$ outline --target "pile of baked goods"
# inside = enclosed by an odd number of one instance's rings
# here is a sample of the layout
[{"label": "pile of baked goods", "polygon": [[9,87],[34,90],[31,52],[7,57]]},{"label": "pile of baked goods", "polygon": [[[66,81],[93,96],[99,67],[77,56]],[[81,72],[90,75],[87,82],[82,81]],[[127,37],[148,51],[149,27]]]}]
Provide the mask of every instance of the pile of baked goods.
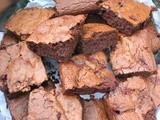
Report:
[{"label": "pile of baked goods", "polygon": [[[155,27],[151,20],[151,13],[153,9],[142,3],[136,2],[132,0],[56,0],[56,8],[28,8],[20,10],[16,13],[6,22],[5,27],[8,30],[3,39],[0,46],[0,89],[5,93],[7,101],[13,120],[156,120],[155,114],[156,108],[160,106],[160,69],[156,64],[154,55],[160,48],[160,40]],[[46,72],[43,60],[46,57],[53,59],[58,62],[60,80],[61,86],[55,87],[54,82],[49,79],[49,76]],[[106,94],[100,99],[95,99],[92,95],[90,100],[81,99],[80,95],[93,94],[97,92]],[[106,54],[106,49],[110,50],[110,55]],[[110,62],[112,69],[106,67]]]}]

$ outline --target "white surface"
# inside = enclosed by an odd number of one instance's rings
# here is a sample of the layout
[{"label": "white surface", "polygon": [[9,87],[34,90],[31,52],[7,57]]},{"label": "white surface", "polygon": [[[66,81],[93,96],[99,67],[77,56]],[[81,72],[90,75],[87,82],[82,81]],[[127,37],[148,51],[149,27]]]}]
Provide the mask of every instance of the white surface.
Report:
[{"label": "white surface", "polygon": [[4,32],[0,32],[0,41],[2,41],[4,34]]}]

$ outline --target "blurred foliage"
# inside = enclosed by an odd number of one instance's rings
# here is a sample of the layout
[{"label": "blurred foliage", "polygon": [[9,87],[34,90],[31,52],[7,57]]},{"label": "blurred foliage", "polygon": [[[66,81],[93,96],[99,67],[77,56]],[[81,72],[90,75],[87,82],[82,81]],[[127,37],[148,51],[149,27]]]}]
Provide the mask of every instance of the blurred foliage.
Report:
[{"label": "blurred foliage", "polygon": [[160,0],[153,0],[153,1],[157,7],[158,8],[160,8]]}]

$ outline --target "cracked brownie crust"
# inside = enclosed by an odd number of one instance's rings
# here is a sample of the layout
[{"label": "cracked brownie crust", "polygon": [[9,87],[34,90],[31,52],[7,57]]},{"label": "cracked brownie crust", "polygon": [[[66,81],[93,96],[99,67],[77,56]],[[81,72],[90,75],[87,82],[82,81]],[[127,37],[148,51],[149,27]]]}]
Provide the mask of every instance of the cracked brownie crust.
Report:
[{"label": "cracked brownie crust", "polygon": [[118,42],[114,51],[111,52],[110,59],[111,65],[112,63],[113,70],[116,76],[117,75],[121,76],[124,75],[140,75],[144,76],[152,74],[155,72],[156,72],[156,66],[154,56],[151,49],[150,42],[147,37],[145,32],[144,31],[140,31],[130,37],[121,36],[121,38]]},{"label": "cracked brownie crust", "polygon": [[116,80],[113,74],[110,70],[106,69],[107,60],[106,57],[104,53],[100,51],[93,54],[87,55],[79,54],[81,55],[73,56],[70,61],[66,62],[59,63],[59,69],[60,77],[64,93],[65,94],[71,95],[76,94],[89,94],[97,92],[107,92],[114,89],[116,85]]},{"label": "cracked brownie crust", "polygon": [[113,27],[117,28],[118,31],[130,36],[131,35],[136,31],[147,25],[150,20],[151,8],[141,3],[136,2],[132,0],[116,0],[112,1],[108,0],[101,3],[102,10],[104,11],[102,15],[102,17],[106,20],[107,24],[111,25]]},{"label": "cracked brownie crust", "polygon": [[26,8],[28,9],[24,9],[20,10],[6,22],[5,27],[8,30],[16,34],[22,38],[20,39],[24,39],[25,40],[29,35],[33,33],[39,24],[48,19],[52,17],[53,15],[54,17],[55,11],[51,9],[37,8]]},{"label": "cracked brownie crust", "polygon": [[68,0],[70,1],[66,0],[56,0],[56,10],[58,11],[59,15],[70,14],[78,14],[87,13],[91,11],[97,10],[99,8],[98,6],[98,2],[101,0]]},{"label": "cracked brownie crust", "polygon": [[38,25],[38,27],[34,33],[26,40],[28,44],[29,48],[39,55],[42,56],[49,57],[58,60],[67,60],[71,57],[74,50],[80,38],[81,34],[81,27],[80,25],[84,22],[85,18],[85,16],[83,15],[71,16],[73,15],[67,15],[59,17],[43,22],[39,27]]},{"label": "cracked brownie crust", "polygon": [[80,41],[78,45],[78,48],[81,53],[88,54],[94,53],[98,51],[104,50],[106,48],[112,47],[116,45],[118,38],[119,40],[118,33],[115,28],[113,28],[107,25],[98,23],[87,23],[89,24],[84,24],[83,28],[84,32],[84,33],[81,40]]}]

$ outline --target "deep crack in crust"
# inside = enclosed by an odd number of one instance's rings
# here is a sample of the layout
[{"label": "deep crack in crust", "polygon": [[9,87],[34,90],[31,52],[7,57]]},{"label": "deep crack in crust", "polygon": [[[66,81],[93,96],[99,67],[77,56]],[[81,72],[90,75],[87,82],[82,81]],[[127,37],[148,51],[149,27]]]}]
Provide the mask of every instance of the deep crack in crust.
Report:
[{"label": "deep crack in crust", "polygon": [[65,15],[60,17],[59,17],[43,22],[30,37],[26,40],[30,49],[37,53],[38,55],[52,58],[56,60],[62,61],[63,60],[67,60],[71,57],[78,42],[81,37],[82,32],[81,31],[81,26],[83,23],[86,17],[83,15],[79,15],[75,16],[71,15]]},{"label": "deep crack in crust", "polygon": [[118,32],[121,32],[129,36],[130,36],[138,30],[141,29],[148,24],[150,20],[151,8],[141,3],[136,2],[131,0],[119,0],[109,1],[110,0],[103,2],[100,6],[102,7],[102,11],[105,11],[102,13],[102,17],[106,20],[107,24],[111,25],[113,27],[118,28],[116,29],[120,31]]},{"label": "deep crack in crust", "polygon": [[153,73],[156,72],[156,66],[154,56],[150,45],[150,41],[146,40],[149,39],[145,37],[147,37],[146,34],[141,33],[141,31],[138,32],[131,37],[127,37],[121,36],[121,38],[118,42],[114,51],[111,52],[110,59],[115,75],[121,76],[128,75],[137,75],[148,76]]},{"label": "deep crack in crust", "polygon": [[56,0],[56,10],[58,11],[59,15],[72,14],[79,14],[88,13],[88,12],[97,10],[99,8],[98,3],[101,1],[99,0],[69,0],[71,1],[65,0]]},{"label": "deep crack in crust", "polygon": [[110,70],[106,69],[107,60],[105,54],[101,51],[95,53],[94,54],[86,55],[81,54],[76,56],[73,56],[70,61],[66,62],[59,63],[59,69],[60,77],[64,93],[65,94],[69,95],[80,94],[89,94],[97,92],[107,92],[114,89],[117,84],[116,80],[113,74]]},{"label": "deep crack in crust", "polygon": [[21,43],[10,46],[3,50],[0,50],[0,67],[1,65],[0,71],[0,75],[2,79],[2,76],[6,75],[7,85],[8,89],[11,94],[19,92],[26,92],[30,90],[31,88],[31,86],[40,86],[46,79],[47,81],[47,76],[45,72],[45,69],[41,60],[41,58],[31,51],[28,48],[25,42],[21,42]]},{"label": "deep crack in crust", "polygon": [[[156,120],[155,113],[156,107],[153,100],[150,95],[148,89],[147,89],[148,87],[145,81],[142,77],[131,77],[133,78],[128,78],[125,82],[121,82],[117,88],[104,97],[104,101],[107,112],[109,115],[110,119],[119,120],[129,119],[134,120],[144,120],[148,119],[152,120]],[[119,99],[120,98],[122,99]]]}]

